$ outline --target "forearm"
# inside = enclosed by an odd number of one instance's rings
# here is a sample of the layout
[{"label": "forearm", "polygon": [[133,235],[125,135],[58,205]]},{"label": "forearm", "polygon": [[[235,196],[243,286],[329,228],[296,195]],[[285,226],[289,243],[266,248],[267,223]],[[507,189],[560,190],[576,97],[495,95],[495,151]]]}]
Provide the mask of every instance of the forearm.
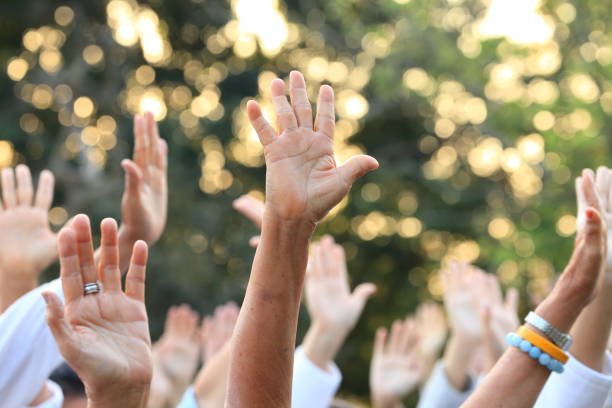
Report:
[{"label": "forearm", "polygon": [[257,250],[245,298],[233,337],[228,398],[228,406],[283,407],[290,407],[292,367],[298,313],[308,253],[308,244],[314,228],[312,223],[280,220],[273,215],[265,214],[260,243]]},{"label": "forearm", "polygon": [[612,326],[612,283],[608,282],[602,282],[599,292],[593,302],[584,309],[576,321],[571,332],[573,339],[573,344],[570,351],[574,357],[586,366],[596,371],[602,372],[608,340]]},{"label": "forearm", "polygon": [[[527,354],[515,347],[510,347],[503,355],[488,375],[464,405],[464,407],[480,407],[484,406],[507,407],[518,407],[533,406],[542,388],[546,382],[550,374],[549,370]],[[564,332],[568,332],[577,318],[583,306],[582,299],[578,297],[559,296],[554,292],[536,309],[536,313],[541,316],[558,329]]]},{"label": "forearm", "polygon": [[479,346],[478,339],[471,339],[467,336],[453,333],[449,341],[444,354],[443,363],[445,373],[451,386],[458,392],[463,392],[468,388],[470,379],[468,369],[473,358]]},{"label": "forearm", "polygon": [[39,273],[28,271],[21,271],[14,268],[10,271],[4,270],[0,270],[0,314],[4,312],[9,306],[22,296],[37,287]]},{"label": "forearm", "polygon": [[323,370],[330,371],[330,365],[334,360],[338,352],[342,346],[348,334],[346,330],[330,328],[325,328],[316,322],[313,322],[310,327],[302,343],[302,347],[305,354],[309,360]]},{"label": "forearm", "polygon": [[199,406],[204,407],[222,407],[226,397],[230,360],[230,345],[229,341],[210,361],[206,363],[197,376],[193,387]]}]

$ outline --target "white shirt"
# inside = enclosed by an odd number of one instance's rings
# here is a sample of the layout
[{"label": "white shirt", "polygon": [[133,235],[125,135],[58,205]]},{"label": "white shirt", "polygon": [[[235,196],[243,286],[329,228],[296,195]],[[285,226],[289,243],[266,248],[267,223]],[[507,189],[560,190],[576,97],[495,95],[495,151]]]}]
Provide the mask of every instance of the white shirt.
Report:
[{"label": "white shirt", "polygon": [[541,392],[533,408],[546,408],[551,407],[562,408],[566,407],[579,408],[597,408],[604,407],[608,394],[612,387],[612,354],[606,351],[606,357],[603,370],[603,374],[586,366],[572,356],[565,365],[565,369],[562,374],[552,373]]},{"label": "white shirt", "polygon": [[[324,371],[310,361],[304,353],[301,347],[298,347],[295,352],[294,359],[293,377],[292,386],[292,408],[328,408],[330,405],[339,387],[342,380],[341,374],[337,366],[333,363],[329,366],[330,372]],[[184,394],[177,408],[198,408],[198,404],[192,386]]]},{"label": "white shirt", "polygon": [[64,398],[63,393],[60,387],[55,383],[51,381],[46,381],[47,390],[51,392],[52,394],[51,398],[50,398],[38,405],[33,406],[29,404],[23,408],[62,408]]},{"label": "white shirt", "polygon": [[421,393],[418,405],[418,408],[456,408],[465,402],[475,389],[475,382],[471,377],[467,390],[462,392],[457,391],[450,383],[446,374],[443,363],[440,359],[436,364],[429,379]]},{"label": "white shirt", "polygon": [[[45,313],[46,305],[41,295],[42,291],[51,291],[63,299],[63,294],[60,280],[57,279],[49,283],[42,285],[19,298],[5,312],[0,315],[0,400],[3,407],[24,407],[35,399],[52,372],[63,360],[45,320]],[[48,408],[44,404],[40,407]]]},{"label": "white shirt", "polygon": [[330,405],[342,381],[342,376],[340,371],[336,365],[332,362],[328,371],[323,370],[310,361],[304,353],[301,346],[296,349],[294,357],[293,377],[292,386],[292,408],[328,408]]}]

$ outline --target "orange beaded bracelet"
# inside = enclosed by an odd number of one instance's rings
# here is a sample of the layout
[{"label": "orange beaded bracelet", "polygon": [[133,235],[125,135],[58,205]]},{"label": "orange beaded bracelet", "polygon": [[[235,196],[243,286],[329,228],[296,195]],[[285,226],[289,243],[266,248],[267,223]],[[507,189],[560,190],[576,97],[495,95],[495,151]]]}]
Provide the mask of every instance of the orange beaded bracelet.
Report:
[{"label": "orange beaded bracelet", "polygon": [[521,326],[517,332],[518,336],[519,336],[530,343],[534,346],[538,347],[541,351],[549,355],[564,365],[568,361],[569,357],[564,351],[548,340],[544,337],[532,330],[525,326]]}]

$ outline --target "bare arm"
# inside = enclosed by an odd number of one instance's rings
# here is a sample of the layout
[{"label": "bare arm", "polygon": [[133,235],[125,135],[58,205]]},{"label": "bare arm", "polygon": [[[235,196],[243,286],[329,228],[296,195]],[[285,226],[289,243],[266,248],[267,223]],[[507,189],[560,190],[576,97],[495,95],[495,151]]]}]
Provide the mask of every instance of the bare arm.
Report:
[{"label": "bare arm", "polygon": [[[575,250],[569,263],[549,296],[535,309],[537,313],[562,332],[569,332],[581,311],[591,300],[605,257],[606,245],[605,222],[598,210],[601,210],[595,189],[592,172],[584,171],[583,176],[583,193],[589,206],[586,210],[586,226],[578,235]],[[551,372],[517,348],[511,347],[503,355],[484,381],[466,403],[463,407],[524,407],[533,405]]]},{"label": "bare arm", "polygon": [[264,118],[258,105],[252,101],[247,106],[248,115],[263,145],[267,168],[266,179],[266,200],[261,239],[255,257],[250,279],[233,340],[227,406],[290,407],[292,364],[298,313],[307,261],[309,241],[317,222],[329,212],[346,194],[354,181],[366,172],[379,166],[373,158],[359,155],[338,168],[334,160],[332,143],[334,127],[333,91],[327,85],[320,88],[317,118],[313,129],[312,113],[303,76],[294,71],[291,75],[291,106],[285,96],[285,87],[282,80],[272,81],[272,97],[280,129],[279,135]]}]

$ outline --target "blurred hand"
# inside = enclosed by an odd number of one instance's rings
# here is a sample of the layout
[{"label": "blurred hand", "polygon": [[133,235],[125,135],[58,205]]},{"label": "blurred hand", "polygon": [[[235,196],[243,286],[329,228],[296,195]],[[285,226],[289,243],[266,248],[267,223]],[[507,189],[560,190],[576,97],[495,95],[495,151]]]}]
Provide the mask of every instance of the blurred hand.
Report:
[{"label": "blurred hand", "polygon": [[[100,261],[96,272],[90,226],[88,216],[78,215],[70,228],[64,228],[59,235],[59,246],[62,285],[65,298],[64,307],[56,295],[50,292],[43,293],[47,305],[47,323],[65,360],[75,371],[85,384],[90,406],[103,407],[141,407],[146,403],[152,372],[151,347],[146,309],[144,303],[144,287],[147,256],[147,245],[141,240],[134,245],[131,263],[127,274],[125,293],[121,287],[121,278],[119,268],[117,226],[113,219],[105,219],[101,226],[102,237]],[[95,294],[84,295],[84,284],[96,282],[100,280],[103,290]]]},{"label": "blurred hand", "polygon": [[19,165],[16,169],[16,182],[13,168],[4,168],[1,173],[2,183],[2,202],[0,206],[0,267],[0,312],[4,310],[18,298],[37,286],[39,276],[57,257],[57,236],[49,229],[48,214],[53,198],[54,177],[51,172],[45,170],[41,173],[35,199],[30,170],[26,165]]},{"label": "blurred hand", "polygon": [[424,362],[425,368],[422,372],[423,376],[420,380],[420,384],[425,384],[439,356],[447,337],[448,329],[443,307],[433,301],[429,301],[419,305],[415,314],[416,328],[420,338],[418,350],[422,361]]},{"label": "blurred hand", "polygon": [[[234,209],[246,216],[250,220],[261,230],[265,206],[263,202],[252,196],[247,194],[241,196],[233,202]],[[250,239],[249,244],[253,247],[257,247],[260,238],[259,236],[255,236]]]},{"label": "blurred hand", "polygon": [[166,142],[159,137],[158,128],[152,114],[148,112],[143,115],[136,115],[134,119],[134,126],[135,144],[133,160],[126,159],[122,161],[122,166],[125,172],[125,189],[122,201],[122,219],[121,234],[133,239],[142,239],[150,245],[154,244],[160,237],[165,227],[167,214],[167,156],[168,148]]},{"label": "blurred hand", "polygon": [[[612,170],[602,166],[598,168],[595,177],[595,184],[599,205],[599,209],[607,227],[607,257],[605,267],[608,277],[606,280],[612,282],[612,248],[609,247],[612,245]],[[586,209],[588,205],[584,192],[583,181],[583,177],[576,178],[576,188],[578,213],[577,217],[578,221],[578,226],[577,228],[579,232],[584,229],[586,220]]]},{"label": "blurred hand", "polygon": [[238,318],[239,310],[238,306],[233,302],[229,302],[216,308],[213,316],[208,316],[204,318],[201,330],[202,362],[204,364],[208,363],[231,339],[236,322]]},{"label": "blurred hand", "polygon": [[481,333],[479,299],[479,293],[474,290],[474,280],[482,279],[482,272],[476,270],[469,264],[462,262],[452,261],[449,266],[441,272],[444,289],[443,297],[445,306],[449,320],[449,324],[454,336],[458,336],[477,343],[480,339]]},{"label": "blurred hand", "polygon": [[272,100],[277,117],[279,132],[275,130],[262,115],[260,107],[255,101],[249,101],[247,111],[251,124],[256,131],[263,146],[267,170],[266,175],[266,210],[280,219],[287,221],[294,220],[315,223],[325,216],[347,193],[354,181],[367,172],[378,168],[378,163],[372,157],[361,155],[352,158],[340,167],[336,166],[333,149],[333,142],[335,122],[333,89],[326,85],[321,86],[317,107],[318,111],[313,128],[312,111],[307,95],[305,82],[301,73],[293,71],[290,76],[291,105],[285,95],[285,83],[277,78],[271,84]]},{"label": "blurred hand", "polygon": [[398,407],[402,405],[400,401],[416,388],[422,375],[424,365],[418,350],[420,341],[417,326],[414,318],[410,317],[404,321],[398,320],[394,322],[389,337],[386,328],[377,329],[370,371],[370,387],[374,408]]},{"label": "blurred hand", "polygon": [[507,291],[505,300],[503,299],[500,285],[498,279],[495,275],[486,274],[483,279],[476,283],[476,289],[481,295],[480,301],[481,307],[481,323],[483,328],[482,339],[482,347],[485,353],[484,370],[488,372],[501,356],[507,347],[505,338],[508,333],[516,331],[520,325],[518,314],[518,307],[519,295],[516,289],[512,288]]},{"label": "blurred hand", "polygon": [[368,299],[376,290],[375,284],[369,283],[359,284],[351,294],[344,250],[341,245],[336,244],[331,236],[325,235],[319,243],[312,244],[312,253],[307,270],[305,288],[306,304],[313,324],[334,332],[347,333],[353,329],[359,318]]},{"label": "blurred hand", "polygon": [[[159,384],[164,387],[169,384],[165,399],[169,405],[176,406],[180,401],[183,394],[194,378],[198,363],[199,347],[197,335],[199,315],[185,304],[180,306],[173,306],[168,311],[163,335],[153,347],[154,367],[154,379],[153,384]],[[160,402],[151,400],[149,407]],[[158,392],[154,388],[151,392]],[[158,400],[163,396],[156,396]]]},{"label": "blurred hand", "polygon": [[553,294],[558,294],[565,297],[570,297],[574,300],[581,301],[580,307],[586,306],[594,297],[598,279],[603,273],[606,265],[607,253],[607,240],[608,230],[601,201],[596,189],[595,174],[590,170],[584,170],[582,176],[578,178],[576,183],[579,208],[579,226],[576,238],[575,248],[569,263],[559,278],[553,290]]}]

